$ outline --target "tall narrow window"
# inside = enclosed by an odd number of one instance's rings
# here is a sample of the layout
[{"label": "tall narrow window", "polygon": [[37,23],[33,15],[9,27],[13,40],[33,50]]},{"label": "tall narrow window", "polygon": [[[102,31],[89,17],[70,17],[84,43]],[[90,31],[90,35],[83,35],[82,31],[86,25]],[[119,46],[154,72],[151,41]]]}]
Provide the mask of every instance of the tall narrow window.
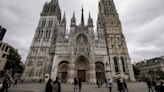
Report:
[{"label": "tall narrow window", "polygon": [[45,38],[49,37],[48,36],[48,30],[46,30],[45,33]]},{"label": "tall narrow window", "polygon": [[46,21],[45,17],[42,21],[42,23],[41,27],[45,27]]},{"label": "tall narrow window", "polygon": [[122,56],[121,59],[123,68],[123,72],[126,72],[125,64],[124,59]]},{"label": "tall narrow window", "polygon": [[7,52],[9,47],[7,46],[6,45],[5,51]]},{"label": "tall narrow window", "polygon": [[41,30],[39,36],[41,38],[43,34],[43,30]]},{"label": "tall narrow window", "polygon": [[39,37],[40,33],[40,30],[38,30],[36,34],[36,37]]},{"label": "tall narrow window", "polygon": [[2,48],[3,51],[5,47],[5,43]]},{"label": "tall narrow window", "polygon": [[114,60],[115,70],[116,73],[119,73],[119,68],[118,61],[117,57],[114,57],[113,60]]},{"label": "tall narrow window", "polygon": [[48,38],[49,37],[51,36],[51,30],[49,30]]},{"label": "tall narrow window", "polygon": [[48,27],[51,28],[52,26],[53,20],[52,19],[50,20],[49,21]]}]

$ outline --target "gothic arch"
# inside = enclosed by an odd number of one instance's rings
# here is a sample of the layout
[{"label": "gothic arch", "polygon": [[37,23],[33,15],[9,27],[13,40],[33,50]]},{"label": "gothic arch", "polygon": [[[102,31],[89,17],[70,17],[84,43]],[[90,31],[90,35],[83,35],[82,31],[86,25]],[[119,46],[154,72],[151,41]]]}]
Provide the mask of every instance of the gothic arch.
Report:
[{"label": "gothic arch", "polygon": [[41,27],[45,27],[46,23],[46,19],[44,17],[42,20]]},{"label": "gothic arch", "polygon": [[126,74],[127,70],[127,68],[126,70],[127,66],[127,62],[126,62],[124,57],[122,56],[121,55],[121,60],[123,68],[123,72],[125,72]]},{"label": "gothic arch", "polygon": [[61,61],[58,66],[58,74],[59,80],[60,78],[62,82],[65,82],[67,78],[68,72],[68,61]]},{"label": "gothic arch", "polygon": [[75,65],[76,65],[75,69],[80,70],[85,70],[89,69],[89,65],[88,67],[89,63],[88,59],[84,56],[79,56],[75,61]]},{"label": "gothic arch", "polygon": [[118,73],[119,73],[119,62],[117,57],[113,57],[114,64],[115,68],[115,72]]},{"label": "gothic arch", "polygon": [[30,60],[29,61],[27,64],[27,66],[33,66],[33,62],[34,61]]},{"label": "gothic arch", "polygon": [[97,62],[95,63],[96,69],[96,79],[99,80],[105,80],[105,71],[104,64],[101,62]]},{"label": "gothic arch", "polygon": [[31,68],[29,72],[29,76],[31,79],[34,75],[34,68]]},{"label": "gothic arch", "polygon": [[80,77],[83,82],[86,82],[89,78],[89,63],[88,59],[84,56],[79,56],[75,61],[75,77]]}]

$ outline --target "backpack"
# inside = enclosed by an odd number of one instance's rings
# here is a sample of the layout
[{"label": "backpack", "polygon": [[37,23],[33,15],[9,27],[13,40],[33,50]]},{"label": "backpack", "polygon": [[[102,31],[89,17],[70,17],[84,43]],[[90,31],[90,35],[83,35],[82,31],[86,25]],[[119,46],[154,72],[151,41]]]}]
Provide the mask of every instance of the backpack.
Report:
[{"label": "backpack", "polygon": [[59,90],[59,84],[56,82],[57,83],[53,83],[52,90],[52,92],[58,92]]}]

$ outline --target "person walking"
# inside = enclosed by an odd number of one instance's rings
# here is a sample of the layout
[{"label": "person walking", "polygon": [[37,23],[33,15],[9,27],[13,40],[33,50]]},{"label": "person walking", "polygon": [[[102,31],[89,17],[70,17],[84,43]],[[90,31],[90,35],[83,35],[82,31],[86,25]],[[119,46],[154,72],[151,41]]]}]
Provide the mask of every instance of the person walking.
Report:
[{"label": "person walking", "polygon": [[161,79],[160,81],[159,90],[159,92],[163,92],[164,88],[164,83]]},{"label": "person walking", "polygon": [[3,84],[1,89],[0,92],[4,92],[6,89],[6,92],[8,92],[9,79],[9,78],[10,77],[6,76],[3,81]]},{"label": "person walking", "polygon": [[156,83],[156,87],[155,88],[156,92],[160,92],[160,80],[157,80]]},{"label": "person walking", "polygon": [[125,79],[123,79],[123,84],[124,92],[125,92],[126,89],[126,92],[128,92],[127,84]]},{"label": "person walking", "polygon": [[108,86],[108,81],[105,77],[105,82],[104,80],[105,84],[106,89]]},{"label": "person walking", "polygon": [[112,84],[112,80],[108,79],[107,83],[109,90],[109,92],[112,92],[112,87],[114,87]]},{"label": "person walking", "polygon": [[147,82],[149,92],[151,91],[154,92],[152,87],[152,83],[150,79],[149,78],[146,80],[146,84]]},{"label": "person walking", "polygon": [[40,78],[39,83],[42,83],[42,79],[41,80]]},{"label": "person walking", "polygon": [[123,82],[122,82],[121,78],[119,78],[117,79],[117,83],[118,91],[120,92],[124,92],[123,86]]},{"label": "person walking", "polygon": [[99,80],[97,79],[96,83],[98,88],[99,88]]},{"label": "person walking", "polygon": [[16,86],[17,88],[18,78],[15,78],[14,84],[15,88]]},{"label": "person walking", "polygon": [[82,87],[82,83],[81,78],[78,78],[79,92],[80,92]]},{"label": "person walking", "polygon": [[52,92],[61,92],[61,87],[58,77],[56,77],[56,79],[53,83],[52,88]]},{"label": "person walking", "polygon": [[46,85],[46,87],[45,92],[52,92],[52,79],[49,79]]},{"label": "person walking", "polygon": [[154,88],[155,92],[158,92],[158,85],[157,87],[158,80],[153,80],[152,83],[152,87]]},{"label": "person walking", "polygon": [[76,92],[78,89],[78,82],[76,76],[74,79],[74,91]]}]

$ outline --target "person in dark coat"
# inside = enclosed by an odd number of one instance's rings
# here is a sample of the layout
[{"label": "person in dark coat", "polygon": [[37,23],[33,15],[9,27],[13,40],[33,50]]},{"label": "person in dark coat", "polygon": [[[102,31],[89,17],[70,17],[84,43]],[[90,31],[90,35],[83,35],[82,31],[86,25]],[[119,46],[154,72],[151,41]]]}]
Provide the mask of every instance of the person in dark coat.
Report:
[{"label": "person in dark coat", "polygon": [[117,83],[118,91],[120,92],[124,92],[123,85],[122,81],[121,83],[121,78],[119,78],[117,79]]},{"label": "person in dark coat", "polygon": [[8,92],[8,90],[9,78],[10,77],[6,76],[3,81],[3,84],[1,89],[0,92],[4,92],[6,89],[6,92]]},{"label": "person in dark coat", "polygon": [[160,81],[159,90],[159,92],[163,92],[164,88],[164,84],[163,81]]},{"label": "person in dark coat", "polygon": [[53,82],[52,91],[53,92],[61,92],[61,87],[58,77],[55,78],[57,79]]},{"label": "person in dark coat", "polygon": [[152,87],[152,83],[150,79],[147,79],[146,82],[147,83],[149,92],[151,91],[154,92]]},{"label": "person in dark coat", "polygon": [[78,82],[76,76],[74,79],[74,91],[77,91],[78,89]]},{"label": "person in dark coat", "polygon": [[82,84],[81,86],[82,83],[81,78],[78,78],[78,79],[79,91],[81,91],[81,90]]},{"label": "person in dark coat", "polygon": [[152,82],[152,86],[155,90],[155,92],[158,92],[158,87],[157,83],[158,85],[158,80],[153,80]]},{"label": "person in dark coat", "polygon": [[97,79],[96,83],[98,88],[99,88],[99,80]]},{"label": "person in dark coat", "polygon": [[47,81],[45,92],[52,92],[52,79],[49,79],[48,83]]},{"label": "person in dark coat", "polygon": [[128,92],[128,89],[127,84],[125,79],[123,79],[123,84],[124,90],[126,90]]}]

